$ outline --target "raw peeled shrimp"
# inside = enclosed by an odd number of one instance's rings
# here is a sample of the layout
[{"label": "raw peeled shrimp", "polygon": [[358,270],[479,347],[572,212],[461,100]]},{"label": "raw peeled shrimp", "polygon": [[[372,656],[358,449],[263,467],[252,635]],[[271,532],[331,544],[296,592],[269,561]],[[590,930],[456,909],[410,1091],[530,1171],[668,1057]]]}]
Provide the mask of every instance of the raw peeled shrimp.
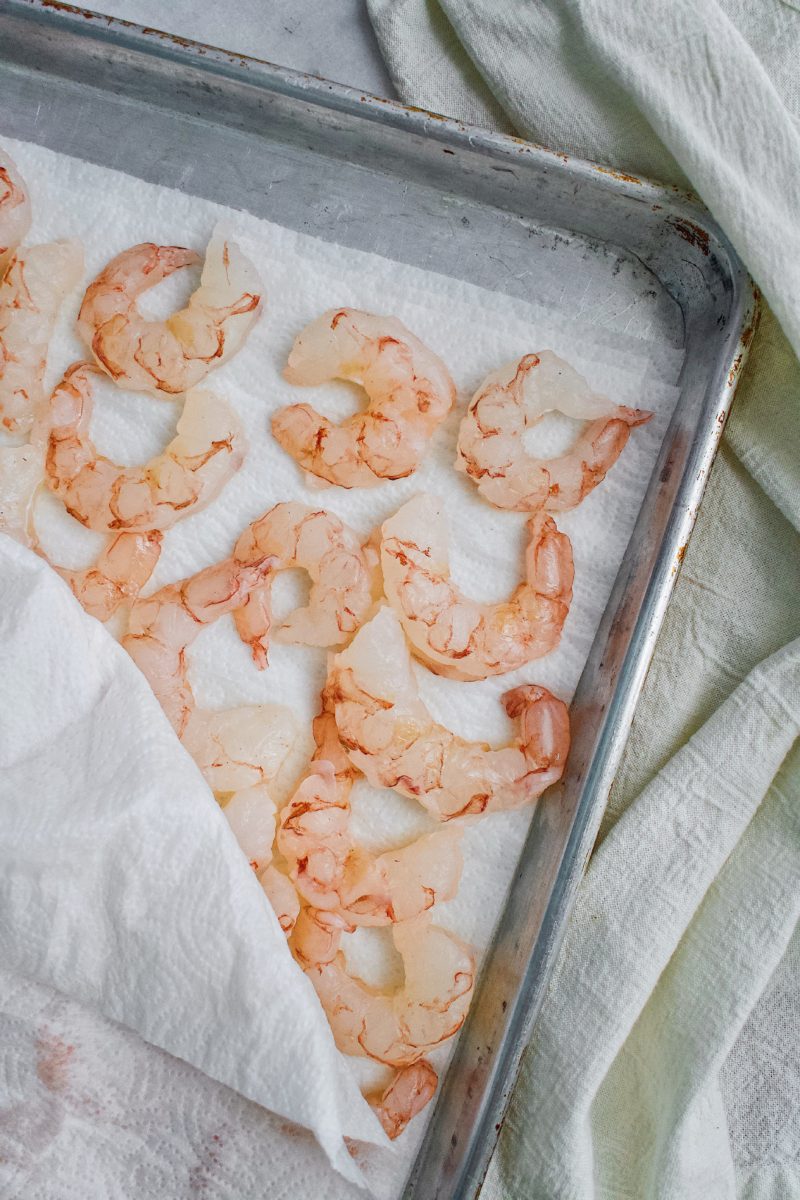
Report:
[{"label": "raw peeled shrimp", "polygon": [[421,700],[399,619],[391,608],[384,607],[358,632],[349,647],[335,657],[330,682],[338,732],[353,761],[373,785],[390,787],[416,800],[440,820],[516,808],[532,801],[562,776],[570,742],[569,716],[566,705],[541,686],[527,685],[513,689],[502,698],[508,716],[520,719],[520,733],[513,743],[501,749],[466,741],[435,722]]},{"label": "raw peeled shrimp", "polygon": [[372,606],[376,583],[377,555],[373,548],[362,546],[358,537],[335,514],[294,502],[284,502],[276,505],[247,528],[236,543],[234,559],[243,565],[269,558],[274,559],[272,570],[261,587],[251,592],[244,604],[235,614],[236,627],[242,640],[251,647],[254,660],[259,669],[266,667],[271,625],[271,585],[276,572],[300,567],[309,573],[312,585],[307,606],[295,610],[274,632],[275,640],[319,646],[343,645],[363,621]]},{"label": "raw peeled shrimp", "polygon": [[0,531],[29,546],[33,541],[32,522],[32,510],[37,491],[43,481],[43,452],[40,444],[28,444],[19,446],[0,446]]},{"label": "raw peeled shrimp", "polygon": [[[548,350],[529,354],[489,374],[475,394],[460,425],[456,467],[475,481],[483,497],[498,508],[525,511],[544,509],[555,512],[574,508],[602,481],[627,444],[631,429],[650,420],[652,413],[615,404],[590,390],[587,381],[564,360]],[[551,459],[539,459],[527,453],[523,441],[525,431],[551,410],[588,422],[567,454]]]},{"label": "raw peeled shrimp", "polygon": [[[343,953],[336,951],[338,938],[347,928],[328,920],[329,939],[318,938],[312,932],[314,915],[303,921],[308,910],[302,910],[297,922],[292,941],[326,1013],[338,1048],[345,1054],[370,1057],[387,1065],[402,1068],[410,1066],[458,1031],[466,1016],[475,981],[475,956],[468,946],[446,930],[432,924],[428,915],[391,926],[394,943],[402,959],[405,973],[404,985],[392,993],[372,987],[349,973]],[[312,961],[317,948],[324,951],[324,961]],[[326,919],[337,914],[323,914]]]},{"label": "raw peeled shrimp", "polygon": [[247,858],[272,906],[283,932],[288,936],[291,932],[300,909],[300,900],[290,879],[272,863],[276,806],[265,784],[261,783],[237,791],[223,800],[223,810],[240,847]]},{"label": "raw peeled shrimp", "polygon": [[399,616],[414,652],[436,673],[463,680],[477,680],[513,670],[552,651],[558,644],[571,602],[574,571],[571,542],[544,512],[532,515],[528,523],[528,544],[525,557],[526,579],[506,602],[483,605],[463,595],[450,579],[447,526],[437,498],[420,494],[405,505],[382,526],[381,559],[385,594]]},{"label": "raw peeled shrimp", "polygon": [[44,398],[43,381],[49,344],[57,315],[66,294],[78,283],[83,267],[83,251],[79,242],[63,241],[32,247],[20,252],[12,259],[0,284],[0,422],[8,432],[27,435],[38,415]]},{"label": "raw peeled shrimp", "polygon": [[314,386],[336,378],[361,383],[369,400],[368,409],[336,425],[307,404],[295,404],[281,410],[273,417],[272,430],[279,444],[307,471],[314,476],[346,488],[372,486],[384,480],[406,477],[418,467],[432,436],[455,402],[455,387],[444,363],[397,319],[345,308],[326,312],[297,335],[283,376],[292,384]]},{"label": "raw peeled shrimp", "polygon": [[33,513],[36,496],[44,480],[44,453],[37,426],[33,442],[22,446],[0,448],[0,530],[29,546],[48,562],[69,585],[78,600],[89,614],[103,622],[107,621],[122,603],[134,598],[149,579],[160,557],[162,536],[158,530],[141,533],[122,533],[110,538],[95,562],[87,568],[69,569],[55,564],[44,550],[35,531]]},{"label": "raw peeled shrimp", "polygon": [[297,893],[290,879],[272,864],[260,875],[260,883],[272,906],[281,928],[288,938],[291,934],[300,913],[300,901]]},{"label": "raw peeled shrimp", "polygon": [[0,149],[0,280],[2,280],[8,265],[16,249],[27,233],[31,223],[31,208],[26,186],[13,160]]},{"label": "raw peeled shrimp", "polygon": [[438,1082],[437,1073],[427,1060],[421,1059],[398,1071],[384,1092],[370,1094],[365,1097],[373,1108],[389,1138],[394,1140],[404,1131],[411,1119],[424,1109],[434,1096]]},{"label": "raw peeled shrimp", "polygon": [[183,309],[163,321],[146,320],[136,308],[137,297],[179,269],[199,263],[199,254],[186,248],[145,243],[129,248],[114,258],[88,288],[78,318],[78,331],[100,366],[120,385],[132,390],[171,394],[183,393],[198,385],[208,373],[238,352],[261,309],[262,284],[254,267],[235,244],[214,236],[208,246],[200,286]]},{"label": "raw peeled shrimp", "polygon": [[131,608],[128,633],[122,643],[148,680],[172,724],[216,793],[234,792],[273,779],[294,740],[295,724],[291,713],[281,705],[253,705],[219,711],[198,709],[188,678],[187,650],[200,632],[221,616],[237,609],[252,589],[260,585],[273,566],[270,558],[246,567],[229,558],[177,583],[170,584],[149,597],[135,601]]},{"label": "raw peeled shrimp", "polygon": [[100,531],[165,530],[184,517],[201,510],[215,498],[244,461],[245,443],[240,423],[230,407],[211,392],[198,389],[188,392],[175,436],[163,452],[142,466],[122,467],[97,452],[89,433],[92,410],[92,376],[101,374],[98,368],[88,362],[71,365],[50,399],[46,470],[48,486],[63,502],[69,513],[86,527]]},{"label": "raw peeled shrimp", "polygon": [[290,868],[290,876],[304,901],[316,909],[336,910],[352,925],[384,925],[411,919],[430,909],[437,901],[452,899],[456,894],[463,863],[460,847],[461,830],[447,829],[425,835],[405,847],[375,855],[357,846],[350,832],[349,780],[344,787],[339,785],[332,762],[317,759],[280,815],[276,844]]},{"label": "raw peeled shrimp", "polygon": [[150,578],[160,557],[162,538],[160,531],[154,530],[141,533],[121,533],[110,539],[94,564],[84,569],[70,569],[51,564],[58,573],[69,585],[78,600],[87,612],[102,622],[108,621],[122,604],[135,598]]},{"label": "raw peeled shrimp", "polygon": [[258,875],[270,864],[275,833],[276,806],[265,785],[262,783],[233,792],[223,803],[223,810],[240,847]]}]

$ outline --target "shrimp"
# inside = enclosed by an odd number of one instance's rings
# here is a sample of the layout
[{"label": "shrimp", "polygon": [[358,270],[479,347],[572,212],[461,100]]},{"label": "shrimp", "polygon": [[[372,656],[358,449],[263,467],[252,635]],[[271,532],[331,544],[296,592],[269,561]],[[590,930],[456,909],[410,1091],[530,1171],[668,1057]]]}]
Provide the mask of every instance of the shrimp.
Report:
[{"label": "shrimp", "polygon": [[[135,598],[150,578],[161,554],[162,534],[156,530],[140,533],[123,533],[111,538],[93,565],[83,569],[67,569],[50,562],[60,576],[68,583],[77,599],[88,613],[102,622],[107,622],[122,604]],[[39,553],[44,557],[48,557],[37,547]]]},{"label": "shrimp", "polygon": [[521,719],[518,738],[502,750],[466,741],[435,722],[420,698],[399,619],[391,608],[384,607],[360,630],[348,648],[335,657],[330,682],[339,734],[352,760],[373,785],[393,788],[417,801],[439,820],[516,808],[531,802],[562,776],[571,739],[567,706],[543,687],[528,685],[513,689],[502,698],[508,716]]},{"label": "shrimp", "polygon": [[295,957],[304,970],[310,967],[332,963],[339,952],[341,933],[354,933],[355,927],[344,914],[335,911],[317,909],[312,906],[302,905],[296,920],[290,946]]},{"label": "shrimp", "polygon": [[528,523],[528,545],[525,557],[526,579],[506,602],[483,605],[463,595],[450,579],[446,523],[437,498],[421,494],[406,504],[382,526],[381,557],[385,595],[397,613],[415,654],[436,673],[463,680],[476,680],[508,672],[552,651],[558,644],[572,598],[573,560],[570,539],[558,531],[553,520],[543,512],[532,515]]},{"label": "shrimp", "polygon": [[430,909],[436,901],[452,899],[457,891],[463,863],[460,847],[461,830],[449,829],[425,835],[405,847],[375,855],[357,846],[350,832],[349,781],[341,788],[331,761],[317,760],[280,815],[276,844],[290,868],[290,876],[304,901],[317,909],[337,910],[351,925],[384,925],[413,918]]},{"label": "shrimp", "polygon": [[44,476],[42,446],[35,444],[27,444],[19,446],[0,446],[0,530],[26,545],[31,545],[33,540],[32,525],[32,515],[35,498]]},{"label": "shrimp", "polygon": [[191,709],[181,736],[184,745],[203,773],[213,791],[223,793],[251,787],[275,777],[296,740],[296,723],[288,708],[275,704],[244,705],[222,710]]},{"label": "shrimp", "polygon": [[[405,981],[393,994],[373,987],[349,973],[344,956],[339,950],[328,961],[308,961],[304,968],[315,989],[329,1021],[337,1047],[345,1054],[368,1057],[400,1069],[410,1066],[457,1032],[465,1019],[474,986],[476,965],[474,953],[466,944],[424,916],[392,926],[392,937],[403,962]],[[320,939],[327,955],[336,947],[337,939],[346,930],[329,921],[329,940]],[[295,948],[300,941],[301,955],[307,926],[298,919],[293,940]]]},{"label": "shrimp", "polygon": [[86,527],[103,532],[165,530],[183,517],[201,510],[215,498],[244,461],[244,434],[233,410],[209,391],[195,390],[188,392],[175,436],[163,453],[142,466],[122,467],[98,453],[88,433],[92,412],[92,377],[101,373],[90,363],[77,363],[70,367],[52,394],[49,409],[49,432],[46,457],[47,485],[63,502],[69,513]]},{"label": "shrimp", "polygon": [[336,378],[360,382],[368,396],[368,409],[336,426],[307,404],[294,404],[279,411],[273,418],[272,430],[279,444],[311,475],[346,488],[372,486],[384,480],[402,478],[412,473],[419,465],[432,436],[450,410],[455,400],[455,386],[444,363],[398,320],[347,308],[327,311],[298,334],[283,375],[291,384],[311,386]]},{"label": "shrimp", "polygon": [[286,875],[271,864],[261,873],[259,880],[264,891],[272,906],[281,928],[288,938],[292,933],[301,910],[299,898],[293,885]]},{"label": "shrimp", "polygon": [[115,257],[87,289],[78,317],[78,331],[100,367],[122,386],[132,390],[171,395],[183,393],[198,385],[209,372],[233,356],[241,347],[261,309],[262,287],[255,268],[234,244],[214,236],[208,246],[200,286],[191,297],[187,306],[164,321],[146,320],[135,307],[138,296],[179,269],[199,263],[199,256],[190,249],[146,243],[131,247]]},{"label": "shrimp", "polygon": [[[471,477],[486,500],[498,508],[529,512],[544,509],[555,513],[575,508],[604,478],[627,444],[631,429],[647,422],[653,413],[618,405],[590,390],[587,381],[567,363],[550,351],[528,354],[488,375],[475,394],[462,421],[459,432],[456,468]],[[588,422],[570,451],[558,458],[540,459],[527,454],[523,441],[525,431],[551,410]]]},{"label": "shrimp", "polygon": [[254,660],[259,669],[266,667],[271,625],[271,588],[274,575],[281,570],[301,568],[309,573],[312,583],[308,605],[293,612],[274,632],[276,640],[318,646],[333,646],[345,643],[362,622],[372,606],[377,587],[377,554],[371,547],[362,548],[359,538],[334,514],[295,502],[284,502],[276,505],[247,528],[236,543],[233,559],[242,564],[249,564],[270,556],[274,561],[273,569],[261,588],[251,592],[244,604],[234,615],[240,638],[251,647]]},{"label": "shrimp", "polygon": [[212,790],[218,793],[232,792],[271,781],[295,740],[295,721],[284,706],[254,705],[218,711],[198,708],[188,678],[187,650],[200,632],[222,615],[234,611],[253,588],[259,586],[272,568],[272,560],[268,558],[245,567],[230,558],[132,604],[129,619],[129,630],[122,644],[147,678],[175,730],[202,771]]},{"label": "shrimp", "polygon": [[276,867],[272,861],[276,807],[265,784],[261,783],[235,792],[223,802],[223,810],[240,847],[247,858],[275,912],[282,929],[287,936],[291,933],[300,909],[300,902],[296,890],[286,875]]},{"label": "shrimp", "polygon": [[83,270],[83,252],[79,241],[63,241],[32,247],[19,253],[12,259],[0,284],[0,422],[8,432],[27,435],[38,416],[44,399],[43,382],[49,344],[56,319],[65,296],[77,283]]},{"label": "shrimp", "polygon": [[27,233],[31,222],[31,208],[26,186],[13,160],[0,149],[0,279],[1,281],[16,249]]},{"label": "shrimp", "polygon": [[411,1119],[424,1109],[434,1096],[438,1082],[438,1076],[432,1065],[423,1058],[397,1072],[384,1092],[369,1094],[365,1097],[374,1110],[389,1138],[394,1140],[404,1131]]},{"label": "shrimp", "polygon": [[254,871],[259,874],[271,863],[275,829],[276,806],[265,784],[261,783],[233,792],[224,802],[223,811],[238,843]]}]

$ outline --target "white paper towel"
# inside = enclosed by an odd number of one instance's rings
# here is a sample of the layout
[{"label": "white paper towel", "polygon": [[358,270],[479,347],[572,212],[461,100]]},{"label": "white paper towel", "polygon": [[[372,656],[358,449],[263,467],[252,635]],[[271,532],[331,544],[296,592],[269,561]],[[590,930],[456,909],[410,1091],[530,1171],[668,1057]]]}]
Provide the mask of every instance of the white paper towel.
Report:
[{"label": "white paper towel", "polygon": [[[33,239],[74,236],[84,239],[89,277],[119,250],[142,239],[203,247],[218,221],[260,268],[266,288],[267,309],[241,354],[208,380],[240,412],[250,447],[244,467],[210,508],[168,530],[151,588],[185,576],[227,555],[243,526],[280,499],[296,498],[328,506],[364,535],[408,498],[423,489],[443,497],[451,523],[454,578],[480,600],[506,596],[519,581],[524,515],[493,511],[452,467],[458,421],[466,399],[489,370],[530,350],[549,348],[563,355],[617,401],[655,409],[655,420],[635,432],[609,478],[577,510],[558,519],[573,541],[576,566],[575,597],[561,646],[552,656],[507,676],[469,685],[441,679],[419,668],[422,694],[437,718],[466,737],[502,739],[512,732],[498,697],[517,682],[540,681],[568,699],[579,676],[638,510],[674,401],[681,353],[652,340],[602,329],[586,318],[542,309],[447,278],[309,238],[231,210],[34,147],[5,141],[29,182],[34,199]],[[416,475],[369,490],[312,489],[270,436],[269,417],[278,407],[303,398],[335,417],[355,409],[359,390],[344,383],[303,390],[291,388],[279,375],[296,332],[319,312],[336,304],[394,313],[446,360],[459,387],[460,405],[435,437],[430,454]],[[290,704],[308,730],[325,672],[324,651],[275,644],[267,673],[258,674],[227,617],[202,635],[192,653],[191,674],[200,703],[213,707],[272,700]],[[466,830],[464,880],[458,897],[440,908],[440,922],[483,949],[490,938],[529,819],[528,812],[500,814]],[[173,432],[179,410],[172,402],[127,394],[105,383],[98,388],[93,433],[102,452],[131,464],[157,452]],[[374,791],[362,782],[355,788],[355,828],[368,845],[384,849],[432,826],[418,805],[392,793]],[[37,508],[41,537],[64,565],[81,566],[95,555],[100,541],[66,516],[55,501],[46,497]],[[350,963],[375,983],[398,978],[385,931],[363,930],[346,941]],[[83,350],[72,332],[78,297],[71,302],[55,338],[49,369],[51,382]],[[423,1128],[419,1120],[399,1144],[394,1167],[377,1170],[373,1183],[388,1195],[401,1179]],[[153,315],[167,311],[197,283],[193,272],[182,272],[141,303]],[[306,732],[277,787],[276,799],[285,798],[311,744]],[[276,602],[287,604],[298,590],[286,576],[275,588]],[[378,1081],[382,1072],[362,1060],[354,1063],[361,1078]],[[204,1050],[175,1050],[205,1069]],[[553,449],[567,430],[556,422],[551,431]],[[224,1081],[252,1095],[234,1073]],[[115,1012],[114,997],[101,1001],[106,1012]],[[126,738],[118,729],[102,736]]]},{"label": "white paper towel", "polygon": [[0,961],[9,968],[100,1007],[106,1014],[140,1031],[147,1039],[192,1062],[276,1112],[313,1129],[339,1169],[357,1178],[341,1136],[382,1139],[324,1025],[312,987],[295,967],[270,905],[195,765],[181,747],[149,687],[120,646],[78,606],[66,584],[35,554],[3,536],[0,540],[0,678],[4,690],[0,728]]}]

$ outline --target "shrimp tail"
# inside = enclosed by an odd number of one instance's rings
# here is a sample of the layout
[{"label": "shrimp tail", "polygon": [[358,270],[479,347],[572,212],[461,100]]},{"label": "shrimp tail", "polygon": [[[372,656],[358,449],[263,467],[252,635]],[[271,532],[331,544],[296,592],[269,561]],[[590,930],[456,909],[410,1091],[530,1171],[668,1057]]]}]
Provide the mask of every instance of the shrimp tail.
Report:
[{"label": "shrimp tail", "polygon": [[570,744],[570,731],[569,712],[566,704],[541,685],[522,685],[504,694],[502,701],[508,716],[520,719],[520,744],[531,769],[530,773],[535,781],[536,793],[540,794],[562,777]]},{"label": "shrimp tail", "polygon": [[411,1119],[424,1109],[434,1096],[438,1082],[438,1075],[427,1059],[420,1060],[398,1071],[383,1093],[372,1093],[365,1097],[375,1112],[389,1138],[394,1141],[405,1129]]}]

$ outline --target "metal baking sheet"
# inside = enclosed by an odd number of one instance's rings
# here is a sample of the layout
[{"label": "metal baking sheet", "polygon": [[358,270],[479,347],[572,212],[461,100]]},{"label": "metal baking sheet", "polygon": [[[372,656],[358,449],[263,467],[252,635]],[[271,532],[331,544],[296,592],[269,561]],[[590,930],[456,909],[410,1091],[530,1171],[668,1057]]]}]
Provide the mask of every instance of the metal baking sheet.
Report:
[{"label": "metal baking sheet", "polygon": [[[0,132],[240,209],[296,229],[544,304],[572,286],[608,305],[608,325],[654,322],[685,349],[680,396],[628,548],[572,704],[573,742],[566,778],[539,803],[479,984],[404,1194],[405,1200],[468,1200],[480,1187],[565,929],[572,900],[594,839],[755,324],[758,304],[754,288],[724,235],[697,201],[677,191],[351,89],[47,0],[0,0]],[[621,260],[629,264],[624,302],[614,304],[613,274]]]}]

